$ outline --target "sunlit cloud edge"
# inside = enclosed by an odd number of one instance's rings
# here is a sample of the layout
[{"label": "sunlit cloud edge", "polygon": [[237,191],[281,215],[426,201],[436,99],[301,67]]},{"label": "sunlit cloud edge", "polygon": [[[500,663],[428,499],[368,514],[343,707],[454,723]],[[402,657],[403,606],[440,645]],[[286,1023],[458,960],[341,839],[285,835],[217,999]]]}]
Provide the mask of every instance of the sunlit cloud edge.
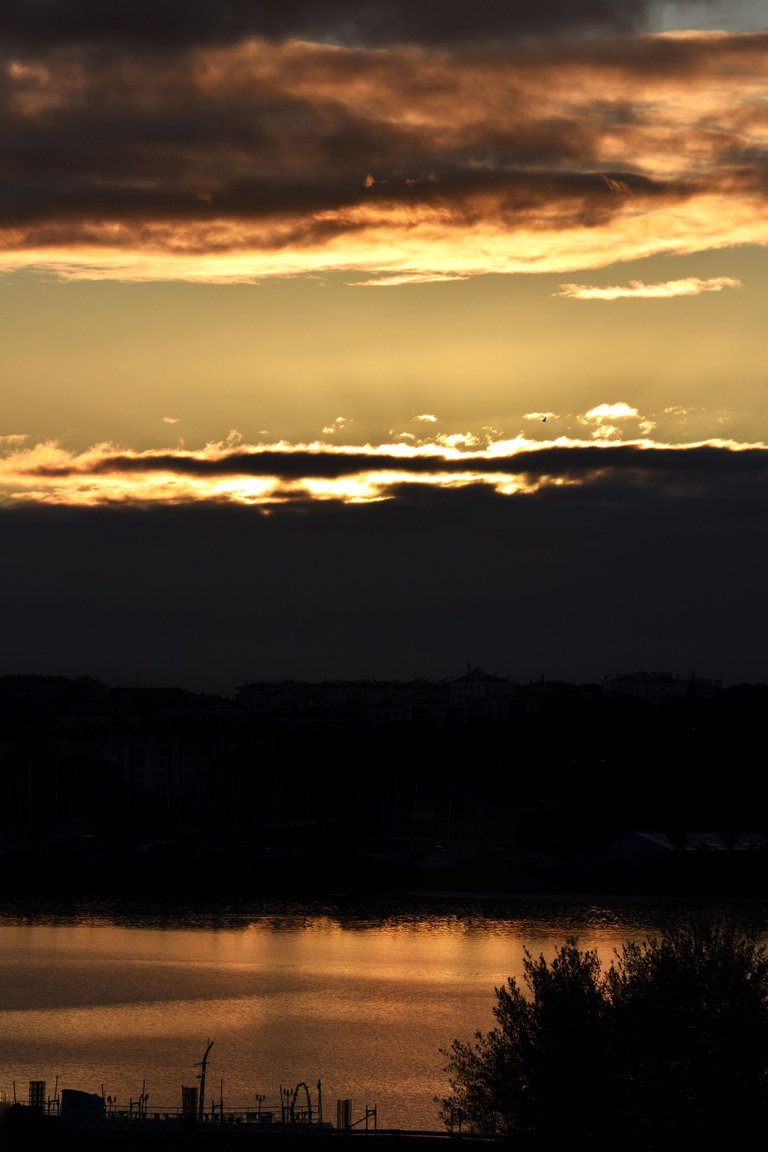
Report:
[{"label": "sunlit cloud edge", "polygon": [[607,476],[641,477],[644,483],[671,476],[683,483],[695,475],[697,483],[725,472],[743,470],[745,459],[753,472],[768,475],[768,444],[715,438],[685,444],[658,442],[647,438],[625,439],[559,437],[545,442],[520,436],[491,442],[483,449],[456,448],[439,443],[329,444],[321,440],[302,443],[242,444],[232,440],[209,443],[200,449],[136,450],[105,442],[75,453],[50,440],[0,456],[0,506],[50,505],[83,507],[215,503],[247,505],[268,510],[297,502],[359,504],[392,500],[416,485],[437,491],[483,486],[507,496],[531,494],[546,488],[585,487]]},{"label": "sunlit cloud edge", "polygon": [[579,300],[612,301],[622,299],[663,299],[688,298],[715,292],[720,292],[727,288],[740,288],[744,286],[740,280],[730,277],[716,277],[705,279],[693,277],[683,279],[649,283],[639,280],[632,280],[626,285],[611,285],[599,286],[571,283],[561,284],[558,292],[553,296]]}]

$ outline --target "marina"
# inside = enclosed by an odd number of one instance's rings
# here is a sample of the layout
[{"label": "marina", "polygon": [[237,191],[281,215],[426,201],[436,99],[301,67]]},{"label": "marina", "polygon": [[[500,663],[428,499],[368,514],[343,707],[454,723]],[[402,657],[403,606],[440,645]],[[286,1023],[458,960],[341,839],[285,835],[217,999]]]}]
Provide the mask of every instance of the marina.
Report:
[{"label": "marina", "polygon": [[151,1105],[145,1080],[138,1096],[122,1103],[102,1088],[100,1094],[61,1086],[57,1077],[51,1095],[46,1080],[29,1080],[25,1093],[20,1093],[14,1080],[12,1100],[0,1102],[26,1110],[27,1115],[57,1118],[65,1124],[110,1127],[139,1126],[143,1129],[182,1125],[206,1128],[247,1128],[252,1131],[289,1132],[351,1132],[357,1129],[366,1132],[377,1132],[377,1107],[366,1105],[360,1116],[355,1115],[350,1098],[338,1098],[335,1103],[335,1126],[324,1115],[322,1081],[318,1079],[312,1088],[303,1080],[291,1087],[279,1086],[276,1096],[271,1098],[265,1093],[255,1093],[252,1101],[246,1104],[225,1104],[223,1077],[218,1080],[218,1091],[209,1094],[208,1063],[214,1042],[209,1040],[201,1059],[195,1066],[197,1084],[180,1086],[180,1103],[177,1107]]},{"label": "marina", "polygon": [[[78,1150],[94,1147],[121,1152],[139,1147],[184,1150],[205,1147],[228,1148],[233,1140],[240,1149],[244,1138],[256,1139],[260,1147],[292,1148],[292,1138],[311,1139],[314,1147],[331,1137],[338,1149],[338,1141],[358,1137],[375,1137],[381,1150],[391,1144],[402,1150],[413,1144],[423,1149],[461,1135],[460,1130],[379,1129],[376,1105],[354,1110],[352,1099],[342,1098],[335,1101],[335,1124],[325,1118],[321,1080],[313,1088],[302,1080],[291,1088],[280,1085],[275,1098],[256,1092],[253,1102],[241,1107],[224,1104],[223,1082],[219,1081],[219,1095],[206,1096],[207,1061],[214,1042],[209,1041],[198,1067],[195,1085],[182,1085],[180,1107],[156,1109],[143,1085],[140,1095],[123,1106],[111,1095],[64,1088],[56,1081],[51,1095],[44,1080],[29,1080],[23,1100],[14,1080],[12,1101],[0,1101],[0,1134],[5,1148],[22,1147],[43,1138],[47,1147]],[[487,1143],[462,1136],[463,1144]]]}]

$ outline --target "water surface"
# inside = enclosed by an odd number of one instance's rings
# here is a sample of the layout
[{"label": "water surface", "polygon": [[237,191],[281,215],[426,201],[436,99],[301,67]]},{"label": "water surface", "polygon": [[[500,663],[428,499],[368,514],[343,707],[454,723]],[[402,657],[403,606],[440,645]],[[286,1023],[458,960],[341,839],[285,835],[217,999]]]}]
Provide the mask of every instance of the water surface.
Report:
[{"label": "water surface", "polygon": [[[351,1097],[355,1119],[369,1106],[377,1105],[380,1127],[439,1128],[435,1097],[448,1091],[441,1048],[493,1026],[493,989],[509,976],[521,977],[524,949],[550,956],[567,935],[574,935],[582,947],[596,948],[606,965],[623,942],[655,932],[677,909],[593,904],[502,905],[434,904],[406,909],[271,909],[186,915],[181,921],[158,915],[83,910],[65,915],[5,913],[0,922],[0,1091],[26,1099],[28,1080],[45,1079],[51,1095],[55,1086],[108,1093],[125,1106],[147,1086],[150,1112],[179,1107],[182,1084],[193,1085],[207,1040],[212,1039],[206,1097],[223,1098],[226,1107],[253,1107],[258,1093],[277,1103],[280,1088],[322,1081],[326,1118],[334,1119],[336,1098]],[[763,908],[754,906],[741,914],[764,929],[767,922]]]}]

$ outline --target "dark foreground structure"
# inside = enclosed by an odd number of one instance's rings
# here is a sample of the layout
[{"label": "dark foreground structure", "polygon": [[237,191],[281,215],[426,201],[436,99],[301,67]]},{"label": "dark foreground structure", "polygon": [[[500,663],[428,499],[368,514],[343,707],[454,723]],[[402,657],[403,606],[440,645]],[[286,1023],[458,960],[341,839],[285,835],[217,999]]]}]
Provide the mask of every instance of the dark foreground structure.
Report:
[{"label": "dark foreground structure", "polygon": [[26,1152],[31,1147],[41,1147],[52,1152],[212,1152],[320,1152],[398,1152],[445,1152],[458,1145],[467,1152],[475,1148],[488,1148],[490,1141],[436,1132],[413,1132],[398,1130],[353,1129],[345,1132],[329,1126],[299,1125],[212,1124],[180,1119],[161,1121],[150,1120],[82,1122],[36,1113],[23,1105],[12,1105],[0,1114],[0,1141],[4,1152]]}]

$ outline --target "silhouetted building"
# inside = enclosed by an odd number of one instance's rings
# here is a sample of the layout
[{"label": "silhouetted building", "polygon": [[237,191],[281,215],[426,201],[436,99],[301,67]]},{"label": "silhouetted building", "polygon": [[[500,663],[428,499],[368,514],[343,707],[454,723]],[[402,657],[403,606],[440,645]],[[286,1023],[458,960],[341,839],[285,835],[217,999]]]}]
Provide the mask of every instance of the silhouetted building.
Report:
[{"label": "silhouetted building", "polygon": [[721,688],[721,681],[693,675],[685,678],[662,672],[652,672],[638,671],[633,673],[619,674],[603,683],[607,695],[628,695],[641,698],[655,704],[670,700],[694,697],[706,699],[710,697]]}]

